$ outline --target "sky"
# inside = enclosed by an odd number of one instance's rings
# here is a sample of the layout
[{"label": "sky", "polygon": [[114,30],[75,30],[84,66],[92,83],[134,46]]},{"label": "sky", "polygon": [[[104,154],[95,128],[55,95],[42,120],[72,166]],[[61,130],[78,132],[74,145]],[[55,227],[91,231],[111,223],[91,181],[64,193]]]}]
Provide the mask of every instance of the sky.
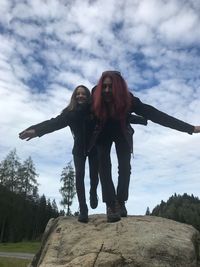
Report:
[{"label": "sky", "polygon": [[[127,0],[121,1],[107,0],[0,0],[0,151],[0,162],[4,159],[12,149],[16,149],[21,162],[31,156],[38,174],[39,190],[40,195],[44,194],[48,198],[56,200],[58,206],[61,199],[59,191],[61,186],[60,179],[62,170],[72,158],[71,153],[73,142],[69,127],[27,142],[18,138],[19,132],[32,125],[56,116],[68,105],[73,89],[81,83],[91,89],[98,81],[103,71],[108,70],[119,70],[125,79],[131,92],[143,102],[153,106],[170,115],[194,125],[200,125],[200,2],[195,0]],[[200,197],[200,156],[199,151],[200,135],[196,134],[191,135],[173,130],[148,121],[148,126],[134,125],[134,154],[131,159],[132,171],[129,192],[129,198],[127,202],[128,213],[134,215],[144,215],[148,206],[151,210],[162,201],[166,201],[174,193],[181,194],[185,193]],[[100,213],[105,213],[105,206],[101,198],[101,185],[98,189],[99,205],[96,210],[89,209],[89,214]],[[113,181],[117,185],[117,161],[114,146],[112,152]],[[88,164],[87,163],[85,182],[88,201],[89,195]],[[78,210],[77,198],[71,207],[73,212]]]}]

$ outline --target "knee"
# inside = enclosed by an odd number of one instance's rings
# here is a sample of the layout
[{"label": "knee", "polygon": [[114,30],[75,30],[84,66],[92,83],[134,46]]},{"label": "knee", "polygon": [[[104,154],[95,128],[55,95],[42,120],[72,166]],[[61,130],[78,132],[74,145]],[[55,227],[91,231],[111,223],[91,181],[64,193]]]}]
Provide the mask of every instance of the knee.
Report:
[{"label": "knee", "polygon": [[119,172],[122,173],[126,173],[131,174],[131,167],[130,163],[124,163],[126,164],[122,163],[119,163],[118,168]]},{"label": "knee", "polygon": [[75,175],[76,181],[76,182],[80,182],[84,180],[84,171],[83,171],[79,170],[81,171],[76,171],[76,177]]}]

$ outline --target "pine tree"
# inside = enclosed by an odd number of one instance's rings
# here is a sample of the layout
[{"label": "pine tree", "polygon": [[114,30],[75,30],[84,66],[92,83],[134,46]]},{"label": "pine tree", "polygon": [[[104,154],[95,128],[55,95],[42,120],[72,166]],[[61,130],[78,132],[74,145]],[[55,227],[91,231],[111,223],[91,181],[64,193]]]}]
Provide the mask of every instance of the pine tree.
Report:
[{"label": "pine tree", "polygon": [[34,197],[33,198],[37,195],[38,189],[38,185],[36,178],[38,175],[36,172],[36,170],[33,162],[31,157],[29,156],[20,167],[18,171],[19,179],[20,180],[19,187],[18,186],[19,193],[23,194],[25,197],[30,196]]},{"label": "pine tree", "polygon": [[21,165],[21,164],[19,161],[19,157],[17,156],[16,149],[15,149],[11,151],[10,152],[5,159],[1,162],[0,169],[0,183],[12,192],[16,192],[19,185],[19,180],[18,171]]},{"label": "pine tree", "polygon": [[145,215],[149,216],[150,215],[150,211],[149,207],[147,207]]},{"label": "pine tree", "polygon": [[31,156],[21,164],[18,157],[15,149],[14,148],[0,164],[0,242],[18,242],[24,240],[31,240],[40,238],[50,218],[55,218],[59,216],[59,212],[55,200],[51,203],[49,199],[47,201],[45,196],[40,197],[38,193],[38,184],[36,179],[37,175]]},{"label": "pine tree", "polygon": [[175,194],[168,199],[167,202],[161,201],[160,205],[157,205],[152,211],[151,215],[156,216],[160,216],[166,218],[193,225],[197,230],[200,230],[200,201],[198,197],[194,197],[194,195],[189,196],[188,194],[184,193],[182,196],[180,195]]},{"label": "pine tree", "polygon": [[65,209],[67,206],[67,211],[66,215],[68,215],[68,216],[72,214],[70,209],[70,205],[71,206],[76,193],[75,186],[75,173],[73,168],[71,164],[71,162],[69,162],[65,168],[63,168],[60,181],[64,184],[63,185],[60,190],[59,190],[62,196],[62,199],[60,203]]},{"label": "pine tree", "polygon": [[46,214],[47,206],[47,201],[45,195],[43,194],[39,199],[37,213],[36,211],[37,216],[36,223],[35,232],[35,236],[37,236],[42,233],[43,233],[44,230],[48,221]]},{"label": "pine tree", "polygon": [[52,202],[53,218],[54,217],[58,217],[59,215],[59,213],[56,201],[55,200],[54,198]]}]

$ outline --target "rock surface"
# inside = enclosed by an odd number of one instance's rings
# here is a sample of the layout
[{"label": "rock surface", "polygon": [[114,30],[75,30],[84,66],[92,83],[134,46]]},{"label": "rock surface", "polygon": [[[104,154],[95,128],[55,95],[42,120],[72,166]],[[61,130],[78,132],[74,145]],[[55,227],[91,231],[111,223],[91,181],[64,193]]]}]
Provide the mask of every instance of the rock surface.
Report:
[{"label": "rock surface", "polygon": [[76,217],[60,217],[49,221],[44,234],[41,248],[36,255],[29,267],[200,267],[200,260],[199,256],[200,250],[200,236],[199,232],[189,225],[183,224],[170,220],[158,217],[150,216],[129,216],[116,223],[106,223],[106,215],[91,215],[89,218],[89,223],[85,224],[78,222]]}]

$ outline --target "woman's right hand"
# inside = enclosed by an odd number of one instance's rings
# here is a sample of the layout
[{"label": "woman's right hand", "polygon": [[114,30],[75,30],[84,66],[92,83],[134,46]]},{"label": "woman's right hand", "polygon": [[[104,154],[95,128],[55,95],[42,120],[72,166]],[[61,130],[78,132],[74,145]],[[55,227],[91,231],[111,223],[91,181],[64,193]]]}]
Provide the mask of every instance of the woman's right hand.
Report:
[{"label": "woman's right hand", "polygon": [[28,141],[33,138],[37,137],[36,133],[34,129],[27,129],[25,130],[20,133],[19,134],[19,138],[23,140],[23,139],[27,139],[25,140]]}]

